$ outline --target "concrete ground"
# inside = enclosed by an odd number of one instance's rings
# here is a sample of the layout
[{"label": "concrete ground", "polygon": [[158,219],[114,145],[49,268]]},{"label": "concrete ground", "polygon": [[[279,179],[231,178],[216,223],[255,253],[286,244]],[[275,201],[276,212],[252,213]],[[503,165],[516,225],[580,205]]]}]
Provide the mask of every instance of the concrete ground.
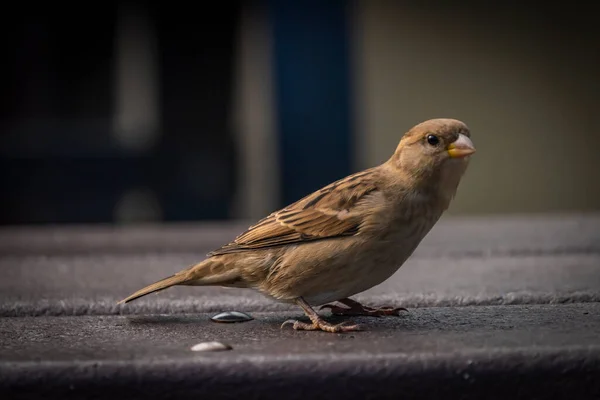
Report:
[{"label": "concrete ground", "polygon": [[[369,304],[403,306],[410,310],[399,317],[353,319],[365,327],[366,331],[341,334],[296,331],[279,327],[285,319],[303,317],[299,308],[278,304],[250,290],[212,288],[176,287],[119,307],[115,302],[141,287],[202,259],[207,252],[230,240],[248,224],[159,225],[132,228],[86,227],[2,228],[0,237],[0,398],[200,398],[401,398],[566,398],[573,399],[600,398],[600,250],[600,214],[442,219],[411,258],[391,279],[355,298]],[[224,324],[212,322],[209,318],[220,311],[247,311],[254,319],[248,323]],[[231,350],[219,352],[191,352],[194,343],[218,340],[231,346]]]}]

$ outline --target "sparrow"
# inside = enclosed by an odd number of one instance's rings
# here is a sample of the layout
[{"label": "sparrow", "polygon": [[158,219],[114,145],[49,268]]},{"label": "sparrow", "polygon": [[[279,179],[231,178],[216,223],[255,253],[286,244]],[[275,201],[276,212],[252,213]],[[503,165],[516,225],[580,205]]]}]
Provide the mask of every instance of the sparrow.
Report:
[{"label": "sparrow", "polygon": [[176,285],[252,288],[274,300],[299,306],[311,322],[288,320],[281,326],[290,325],[296,330],[317,330],[336,333],[362,330],[361,326],[348,322],[333,324],[322,318],[313,307],[329,308],[333,314],[375,316],[398,315],[403,308],[365,306],[349,297],[382,283],[402,266],[450,205],[475,150],[468,126],[457,119],[438,118],[421,122],[403,134],[395,151],[384,163],[340,179],[261,219],[229,243],[209,253],[204,260],[136,292],[118,303],[122,304]]}]

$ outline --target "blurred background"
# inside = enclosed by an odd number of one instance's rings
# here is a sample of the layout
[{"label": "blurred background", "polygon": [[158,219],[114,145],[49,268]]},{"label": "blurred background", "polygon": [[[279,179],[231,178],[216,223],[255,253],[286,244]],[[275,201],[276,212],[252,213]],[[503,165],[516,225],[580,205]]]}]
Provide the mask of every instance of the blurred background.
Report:
[{"label": "blurred background", "polygon": [[391,155],[404,131],[428,118],[449,117],[463,120],[470,126],[477,151],[450,210],[450,214],[551,213],[600,210],[600,157],[598,152],[600,100],[600,27],[592,3],[530,4],[504,1],[495,5],[479,2],[343,0],[212,2],[211,3],[89,2],[69,4],[16,5],[1,26],[3,51],[0,115],[0,224],[113,223],[256,219],[350,173],[379,164]]}]

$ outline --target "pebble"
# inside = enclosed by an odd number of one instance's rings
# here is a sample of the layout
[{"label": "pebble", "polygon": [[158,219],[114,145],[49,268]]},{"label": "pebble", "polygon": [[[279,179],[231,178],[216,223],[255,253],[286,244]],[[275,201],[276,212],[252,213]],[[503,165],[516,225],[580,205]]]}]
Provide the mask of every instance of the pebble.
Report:
[{"label": "pebble", "polygon": [[212,351],[221,351],[232,350],[232,347],[230,345],[215,341],[211,341],[213,342],[205,342],[199,343],[191,347],[192,352],[193,351],[205,352]]},{"label": "pebble", "polygon": [[215,322],[228,323],[245,322],[253,320],[253,317],[245,313],[240,312],[236,311],[226,311],[228,312],[223,312],[211,317],[211,320]]}]

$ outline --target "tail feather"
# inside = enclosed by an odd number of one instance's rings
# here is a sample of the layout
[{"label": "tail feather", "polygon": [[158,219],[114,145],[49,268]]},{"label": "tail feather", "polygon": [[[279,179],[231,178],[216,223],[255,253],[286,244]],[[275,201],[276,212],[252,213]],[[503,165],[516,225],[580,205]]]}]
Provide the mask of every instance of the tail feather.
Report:
[{"label": "tail feather", "polygon": [[187,279],[187,274],[176,274],[169,277],[165,278],[139,290],[134,293],[128,297],[118,302],[117,304],[124,304],[149,294],[164,290],[172,286],[183,284]]},{"label": "tail feather", "polygon": [[187,285],[202,286],[215,285],[241,287],[246,287],[245,282],[240,279],[239,272],[235,269],[228,268],[221,262],[212,259],[208,259],[200,263],[192,266],[171,276],[158,281],[139,290],[128,297],[118,302],[117,304],[124,304],[139,298],[168,288],[177,285]]}]

